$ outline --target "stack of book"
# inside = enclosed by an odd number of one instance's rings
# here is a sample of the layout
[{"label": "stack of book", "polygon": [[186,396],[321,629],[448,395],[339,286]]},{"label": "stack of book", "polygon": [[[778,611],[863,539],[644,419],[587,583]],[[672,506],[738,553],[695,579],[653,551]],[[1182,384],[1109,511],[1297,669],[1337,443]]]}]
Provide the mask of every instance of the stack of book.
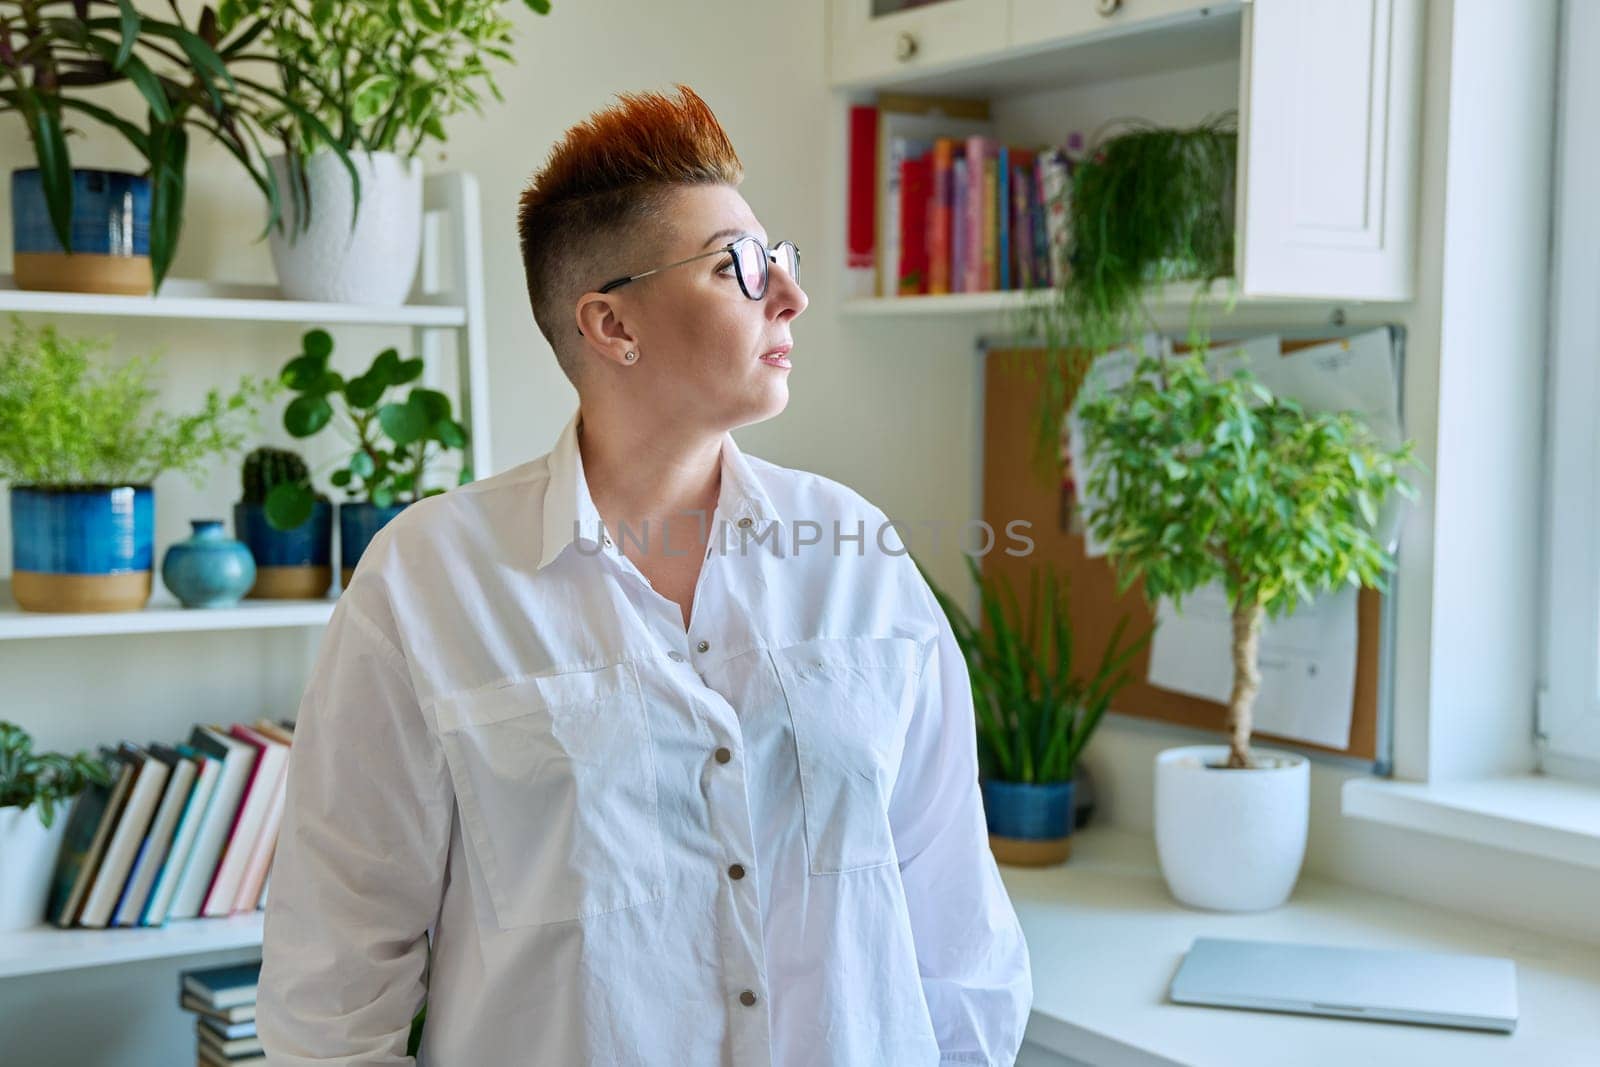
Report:
[{"label": "stack of book", "polygon": [[267,1063],[255,1027],[255,1005],[261,961],[250,963],[188,971],[180,975],[180,1006],[197,1015],[197,1067],[232,1067],[238,1065]]},{"label": "stack of book", "polygon": [[61,927],[162,926],[170,919],[223,916],[257,909],[265,904],[269,870],[282,814],[293,725],[262,719],[252,725],[196,726],[186,744],[140,746],[129,743],[101,751],[113,770],[110,786],[92,786],[78,797],[68,821],[47,907],[47,920]]},{"label": "stack of book", "polygon": [[1006,144],[996,138],[985,101],[884,95],[877,104],[851,108],[847,256],[852,295],[899,296],[1046,288],[1059,284],[1070,269],[1070,213],[1072,169],[1081,151],[1081,141],[1075,134],[1067,146]]}]

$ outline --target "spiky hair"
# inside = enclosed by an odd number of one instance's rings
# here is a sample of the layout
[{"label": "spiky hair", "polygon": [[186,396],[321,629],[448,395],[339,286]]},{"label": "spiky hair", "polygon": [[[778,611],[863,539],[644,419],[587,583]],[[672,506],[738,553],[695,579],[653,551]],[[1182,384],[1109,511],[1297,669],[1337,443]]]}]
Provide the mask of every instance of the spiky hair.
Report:
[{"label": "spiky hair", "polygon": [[518,229],[528,291],[535,319],[570,381],[577,382],[580,347],[572,313],[577,297],[613,277],[641,268],[664,247],[670,228],[666,208],[674,187],[711,184],[738,185],[743,177],[742,165],[727,135],[706,102],[690,88],[679,83],[677,99],[655,92],[618,94],[618,102],[569,129],[525,187],[519,199]]}]

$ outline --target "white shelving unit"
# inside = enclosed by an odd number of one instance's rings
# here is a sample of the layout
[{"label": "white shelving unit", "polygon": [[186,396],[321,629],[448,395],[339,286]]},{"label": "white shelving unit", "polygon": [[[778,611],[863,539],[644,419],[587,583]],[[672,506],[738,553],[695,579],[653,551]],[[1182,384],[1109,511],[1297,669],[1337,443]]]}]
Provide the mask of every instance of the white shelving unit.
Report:
[{"label": "white shelving unit", "polygon": [[[442,389],[439,369],[447,339],[455,338],[456,393],[460,421],[468,427],[470,463],[478,477],[491,472],[480,210],[477,183],[471,174],[447,173],[425,178],[422,260],[410,303],[396,308],[285,300],[275,287],[178,280],[167,281],[158,296],[122,296],[17,290],[10,275],[0,275],[0,314],[17,312],[31,315],[284,323],[299,326],[386,326],[410,329],[413,351],[425,356],[425,384]],[[156,929],[62,930],[46,925],[0,934],[0,979],[246,948],[261,943],[262,915],[255,913],[224,919],[189,919]],[[290,601],[245,601],[234,608],[207,610],[184,609],[155,581],[156,590],[145,610],[117,613],[49,614],[22,611],[11,596],[9,573],[0,578],[0,641],[313,627],[327,623],[337,599]],[[138,732],[137,722],[107,723],[109,733]]]}]

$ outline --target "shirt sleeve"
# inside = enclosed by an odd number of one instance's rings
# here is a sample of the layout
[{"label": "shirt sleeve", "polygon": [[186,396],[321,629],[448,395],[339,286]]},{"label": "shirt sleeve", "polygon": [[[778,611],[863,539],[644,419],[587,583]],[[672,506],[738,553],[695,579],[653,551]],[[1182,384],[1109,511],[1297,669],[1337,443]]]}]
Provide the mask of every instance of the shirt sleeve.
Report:
[{"label": "shirt sleeve", "polygon": [[974,708],[967,666],[945,615],[919,574],[915,583],[939,630],[921,674],[898,777],[890,801],[889,812],[925,996],[944,1063],[982,1064],[997,1067],[1012,1065],[1021,1046],[1033,999],[1029,952],[990,847],[978,778]]},{"label": "shirt sleeve", "polygon": [[298,714],[287,775],[286,799],[266,910],[257,1025],[268,1063],[275,1067],[336,1064],[387,1065],[414,1062],[405,1054],[412,1019],[426,997],[427,933],[440,908],[454,807],[444,757],[418,706],[405,658],[374,618],[353,606],[347,589],[329,622]]}]

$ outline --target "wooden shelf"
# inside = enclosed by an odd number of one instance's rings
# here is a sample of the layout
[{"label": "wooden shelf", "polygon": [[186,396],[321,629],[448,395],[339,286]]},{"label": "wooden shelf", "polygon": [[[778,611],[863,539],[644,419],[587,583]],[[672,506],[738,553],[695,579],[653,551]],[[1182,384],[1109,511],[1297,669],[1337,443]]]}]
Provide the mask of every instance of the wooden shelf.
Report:
[{"label": "wooden shelf", "polygon": [[44,314],[228,321],[282,322],[313,324],[356,324],[448,328],[465,326],[467,310],[459,305],[422,303],[393,307],[285,300],[276,287],[169,279],[158,296],[135,296],[18,290],[11,274],[0,274],[0,312],[23,312]]},{"label": "wooden shelf", "polygon": [[180,920],[159,928],[64,929],[46,925],[0,933],[0,979],[163,958],[186,956],[261,945],[264,914],[259,911],[223,918]]},{"label": "wooden shelf", "polygon": [[235,607],[212,609],[185,609],[163,591],[153,595],[146,609],[131,612],[59,614],[23,611],[11,597],[9,579],[0,579],[0,640],[150,633],[189,632],[283,628],[321,625],[327,622],[337,601],[334,597],[317,600],[245,600]]}]

